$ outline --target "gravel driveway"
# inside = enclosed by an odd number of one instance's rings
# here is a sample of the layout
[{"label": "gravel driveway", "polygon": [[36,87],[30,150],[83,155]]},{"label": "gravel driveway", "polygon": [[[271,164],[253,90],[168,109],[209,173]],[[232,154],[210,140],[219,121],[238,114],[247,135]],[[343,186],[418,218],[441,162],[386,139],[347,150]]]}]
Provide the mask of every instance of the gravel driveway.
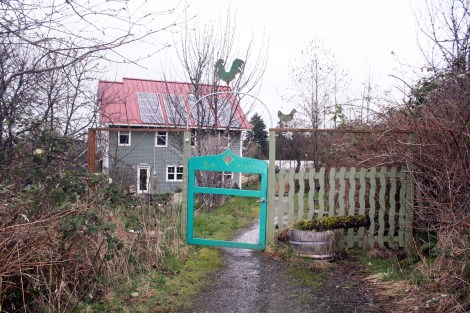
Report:
[{"label": "gravel driveway", "polygon": [[[245,249],[223,248],[226,266],[218,272],[207,278],[212,282],[211,288],[205,291],[194,301],[189,309],[185,309],[179,312],[215,312],[219,313],[232,312],[326,312],[384,312],[388,311],[383,303],[384,299],[374,296],[374,286],[372,286],[363,279],[365,275],[358,266],[337,264],[331,269],[327,269],[317,274],[321,276],[317,284],[309,284],[301,277],[302,273],[292,268],[292,266],[281,260],[276,260],[262,252]],[[257,237],[258,225],[254,225],[233,240],[247,242]]]}]

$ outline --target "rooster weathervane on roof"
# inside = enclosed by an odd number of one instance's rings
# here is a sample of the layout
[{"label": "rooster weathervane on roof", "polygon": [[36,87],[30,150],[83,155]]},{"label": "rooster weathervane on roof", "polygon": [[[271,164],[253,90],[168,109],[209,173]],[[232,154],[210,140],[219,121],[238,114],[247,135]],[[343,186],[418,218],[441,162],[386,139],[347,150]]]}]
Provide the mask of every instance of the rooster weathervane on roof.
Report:
[{"label": "rooster weathervane on roof", "polygon": [[220,59],[216,62],[215,67],[217,76],[222,80],[228,85],[229,85],[230,81],[232,81],[238,73],[242,73],[244,68],[245,62],[242,60],[237,58],[233,62],[229,72],[226,71],[224,66],[226,62],[222,59]]}]

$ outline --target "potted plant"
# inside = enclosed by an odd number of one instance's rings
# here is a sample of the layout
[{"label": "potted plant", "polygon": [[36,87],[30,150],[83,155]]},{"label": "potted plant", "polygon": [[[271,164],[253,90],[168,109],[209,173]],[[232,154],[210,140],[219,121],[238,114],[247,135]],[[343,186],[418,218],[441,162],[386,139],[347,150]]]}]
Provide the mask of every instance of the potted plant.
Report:
[{"label": "potted plant", "polygon": [[310,220],[302,220],[295,223],[292,228],[288,230],[288,234],[289,243],[293,251],[301,256],[305,256],[317,259],[328,260],[332,260],[337,253],[341,250],[341,246],[342,236],[345,228],[355,228],[369,226],[370,222],[367,216],[363,215],[355,215],[353,216],[334,216],[330,217],[314,218]]}]

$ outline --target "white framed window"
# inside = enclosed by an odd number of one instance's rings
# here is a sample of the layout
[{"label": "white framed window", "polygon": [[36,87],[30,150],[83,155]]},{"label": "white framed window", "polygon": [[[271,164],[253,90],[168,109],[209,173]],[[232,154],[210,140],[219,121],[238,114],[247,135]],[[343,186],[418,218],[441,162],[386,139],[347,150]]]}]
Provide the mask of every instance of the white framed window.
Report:
[{"label": "white framed window", "polygon": [[224,172],[224,180],[231,179],[233,179],[233,172]]},{"label": "white framed window", "polygon": [[169,181],[182,181],[183,179],[183,166],[181,165],[168,165],[166,171],[166,180]]},{"label": "white framed window", "polygon": [[164,131],[157,131],[155,134],[155,146],[158,147],[167,147],[168,143],[168,132]]},{"label": "white framed window", "polygon": [[127,131],[118,131],[118,146],[130,146],[131,144],[131,132]]},{"label": "white framed window", "polygon": [[217,176],[217,180],[222,182],[226,182],[225,181],[233,178],[233,172],[218,172]]},{"label": "white framed window", "polygon": [[149,185],[150,167],[148,166],[138,166],[137,169],[137,193],[149,193]]}]

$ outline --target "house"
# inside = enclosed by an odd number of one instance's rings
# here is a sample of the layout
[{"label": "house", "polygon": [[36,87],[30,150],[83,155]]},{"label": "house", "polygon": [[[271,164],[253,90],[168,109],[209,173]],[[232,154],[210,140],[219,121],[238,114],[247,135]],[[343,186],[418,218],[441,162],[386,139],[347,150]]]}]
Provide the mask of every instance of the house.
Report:
[{"label": "house", "polygon": [[[98,87],[99,123],[108,130],[101,133],[102,171],[131,192],[155,194],[178,192],[181,188],[183,169],[182,149],[183,145],[183,130],[187,128],[192,130],[191,155],[221,153],[227,146],[236,154],[241,155],[242,147],[242,132],[251,127],[235,95],[229,87],[202,85],[195,87],[189,83],[124,78],[122,82],[110,81],[100,81]],[[218,180],[224,181],[229,178],[240,185],[240,175],[236,173],[217,173]]]}]

